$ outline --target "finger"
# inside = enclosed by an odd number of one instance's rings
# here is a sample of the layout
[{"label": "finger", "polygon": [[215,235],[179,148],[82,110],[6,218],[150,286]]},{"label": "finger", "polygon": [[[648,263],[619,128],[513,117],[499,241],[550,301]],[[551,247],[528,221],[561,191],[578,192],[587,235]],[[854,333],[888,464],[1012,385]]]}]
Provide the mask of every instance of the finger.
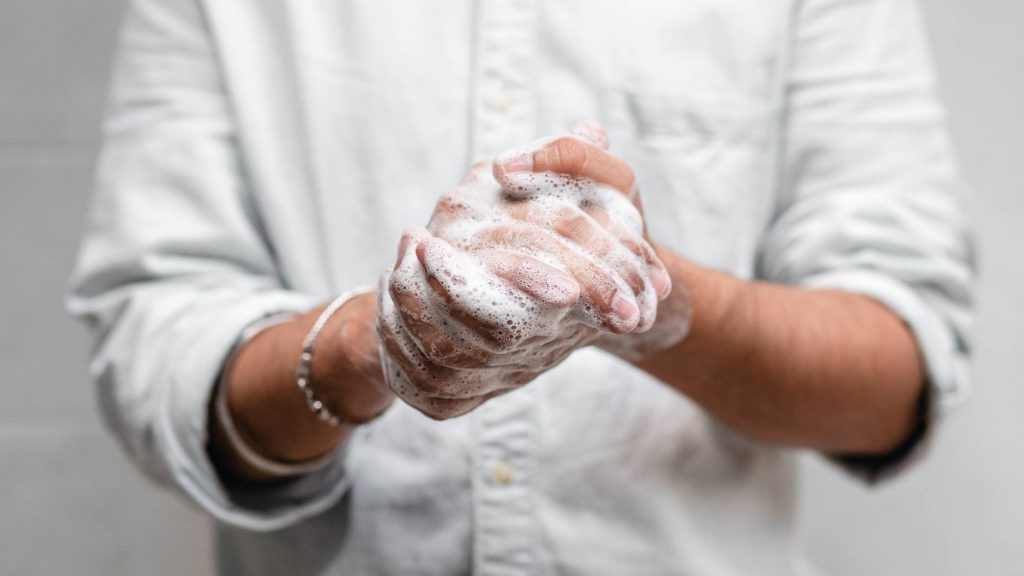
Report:
[{"label": "finger", "polygon": [[464,399],[449,399],[425,397],[414,402],[406,402],[426,416],[434,420],[441,421],[452,419],[467,414],[481,405],[489,398],[487,396],[474,398]]},{"label": "finger", "polygon": [[504,354],[517,348],[522,339],[548,327],[541,320],[556,321],[567,313],[569,308],[579,298],[579,287],[571,277],[532,258],[520,257],[515,261],[513,255],[491,257],[487,263],[476,253],[471,255],[455,249],[442,240],[434,238],[420,245],[417,254],[430,286],[455,325],[467,328],[464,338],[473,344],[493,353]]},{"label": "finger", "polygon": [[399,242],[396,253],[396,260],[394,268],[398,268],[403,258],[410,250],[421,242],[433,236],[429,231],[422,227],[418,226],[414,226],[405,230],[402,235]]},{"label": "finger", "polygon": [[[390,275],[386,274],[382,280],[383,288],[378,294],[378,305],[377,330],[385,357],[395,364],[393,373],[385,373],[389,384],[397,394],[407,396],[421,393],[418,389],[406,389],[406,386],[412,386],[412,377],[432,383],[440,380],[428,372],[432,368],[431,364],[405,329],[399,308],[386,286],[390,284]],[[437,392],[438,390],[428,388],[427,392]]]},{"label": "finger", "polygon": [[464,398],[442,398],[428,395],[420,391],[419,387],[414,383],[396,357],[387,356],[383,360],[383,369],[387,382],[396,395],[407,404],[430,418],[437,420],[445,420],[463,415],[473,410],[489,398],[491,394],[480,396]]},{"label": "finger", "polygon": [[491,162],[476,162],[471,168],[461,183],[441,196],[436,204],[427,226],[430,231],[435,233],[455,223],[487,218],[491,215],[494,205],[501,201],[505,195],[501,187],[492,175],[493,170]]},{"label": "finger", "polygon": [[454,370],[433,364],[421,355],[402,332],[401,326],[394,320],[394,314],[384,302],[381,308],[383,314],[379,317],[378,328],[384,352],[382,359],[385,376],[388,384],[395,393],[408,403],[422,409],[429,407],[435,411],[442,408],[450,413],[460,406],[470,409],[482,403],[473,399],[486,399],[523,384],[522,380],[509,376],[517,374],[517,370]]},{"label": "finger", "polygon": [[[576,245],[599,261],[605,263],[624,280],[634,293],[638,293],[644,289],[644,280],[636,257],[589,214],[574,207],[566,206],[561,208],[551,225],[551,229]],[[593,206],[593,213],[607,220],[605,211]]]},{"label": "finger", "polygon": [[645,243],[641,240],[637,242],[624,235],[624,230],[614,230],[619,234],[613,234],[609,228],[615,229],[615,224],[601,207],[591,206],[590,210],[592,214],[601,220],[606,226],[586,212],[572,207],[564,207],[551,226],[553,230],[591,255],[625,281],[633,292],[641,315],[636,330],[645,331],[653,324],[657,311],[657,295],[649,274],[650,267],[646,261],[640,243]]},{"label": "finger", "polygon": [[664,300],[669,296],[672,290],[672,280],[667,268],[650,243],[645,240],[641,240],[639,244],[644,252],[644,256],[650,267],[651,279],[659,300]]},{"label": "finger", "polygon": [[467,414],[494,397],[502,395],[514,389],[510,387],[494,391],[484,395],[465,399],[451,399],[430,397],[426,396],[414,399],[401,398],[408,404],[429,418],[440,421],[451,419]]},{"label": "finger", "polygon": [[[620,208],[614,216],[604,207],[594,203],[584,203],[577,209],[568,204],[562,204],[554,208],[548,205],[539,206],[532,202],[518,202],[509,205],[507,212],[512,219],[535,224],[543,228],[552,229],[557,225],[559,234],[575,242],[599,259],[604,259],[609,254],[617,254],[620,261],[629,261],[626,251],[652,268],[652,281],[659,296],[667,295],[670,283],[663,265],[647,242],[632,230],[633,226],[622,222],[625,215]],[[620,270],[627,278],[631,287],[637,290],[641,281],[635,272]],[[583,214],[589,217],[593,222],[579,220]],[[621,243],[621,248],[611,248],[609,243]],[[592,245],[591,238],[599,241],[599,245]],[[602,235],[608,238],[601,240]]]},{"label": "finger", "polygon": [[480,202],[489,198],[497,199],[500,195],[500,187],[492,176],[492,164],[488,162],[478,162],[472,166],[463,181],[457,186],[440,197],[435,207],[427,227],[433,231],[441,228],[450,223],[476,215],[481,208],[485,210],[489,207],[489,202]]},{"label": "finger", "polygon": [[663,264],[647,241],[617,219],[612,217],[602,206],[588,205],[582,209],[593,223],[600,226],[609,237],[609,242],[615,247],[601,257],[621,274],[632,272],[638,276],[642,287],[638,288],[635,279],[632,284],[641,313],[641,318],[636,331],[645,332],[653,325],[656,319],[659,301],[665,299],[671,290],[671,280]]},{"label": "finger", "polygon": [[509,282],[516,288],[523,291],[542,303],[557,307],[565,308],[574,305],[580,297],[580,286],[571,276],[530,256],[504,251],[481,251],[476,254],[484,263],[492,274]]},{"label": "finger", "polygon": [[524,174],[551,172],[573,178],[585,178],[617,190],[631,199],[635,196],[635,176],[629,165],[619,158],[579,137],[570,135],[538,142],[524,150],[516,150],[503,153],[496,158],[493,169],[494,178],[507,190],[512,191],[525,186]]},{"label": "finger", "polygon": [[628,251],[640,259],[647,265],[651,283],[659,299],[665,299],[671,291],[671,279],[665,266],[648,241],[643,238],[639,238],[626,226],[622,226],[620,222],[609,214],[603,207],[591,204],[580,208],[610,234]]},{"label": "finger", "polygon": [[531,255],[554,266],[561,266],[579,283],[584,304],[583,309],[590,325],[617,333],[631,332],[636,326],[639,319],[639,309],[636,304],[634,293],[624,281],[596,262],[592,257],[560,240],[553,234],[533,225],[516,222],[485,229],[478,233],[477,240],[488,246]]},{"label": "finger", "polygon": [[443,398],[465,398],[480,395],[494,389],[495,385],[475,376],[472,370],[456,370],[433,362],[420,348],[406,329],[396,305],[385,291],[379,299],[378,333],[387,358],[393,363],[387,376],[389,385],[396,393],[406,398],[417,398],[424,396]]},{"label": "finger", "polygon": [[448,294],[431,289],[430,280],[417,254],[425,243],[441,242],[422,229],[412,227],[403,237],[400,246],[401,253],[384,287],[394,304],[401,324],[421,353],[433,363],[448,367],[469,368],[485,366],[488,351],[473,343],[478,339],[467,338],[468,331],[457,322],[451,320],[447,307]]},{"label": "finger", "polygon": [[424,313],[421,302],[400,292],[393,295],[400,312],[401,326],[407,331],[422,354],[432,363],[449,368],[471,369],[489,366],[487,359],[490,353],[472,344],[459,334],[459,330],[451,320],[444,319],[444,313],[436,314]]},{"label": "finger", "polygon": [[[400,328],[393,331],[407,333],[419,354],[405,353],[418,361],[421,355],[431,363],[445,368],[474,369],[485,367],[530,367],[529,359],[518,353],[520,342],[538,331],[544,332],[568,313],[579,293],[579,287],[561,271],[553,271],[571,285],[568,289],[541,278],[533,281],[548,292],[546,298],[561,305],[562,314],[546,314],[534,319],[537,305],[545,307],[549,312],[557,307],[539,300],[524,308],[529,294],[517,292],[511,284],[488,270],[489,266],[459,251],[438,238],[428,238],[409,248],[385,287],[396,307]],[[520,256],[520,266],[516,267],[494,263],[510,275],[535,275],[530,266],[531,259]],[[548,270],[542,263],[537,262],[535,269]],[[571,296],[552,296],[570,290]]]}]

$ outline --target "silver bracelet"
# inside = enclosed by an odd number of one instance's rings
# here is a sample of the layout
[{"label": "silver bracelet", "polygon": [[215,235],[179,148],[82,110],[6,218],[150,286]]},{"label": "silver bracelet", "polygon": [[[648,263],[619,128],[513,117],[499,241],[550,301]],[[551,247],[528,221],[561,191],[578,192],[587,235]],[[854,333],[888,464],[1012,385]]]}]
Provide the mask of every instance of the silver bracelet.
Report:
[{"label": "silver bracelet", "polygon": [[355,297],[374,291],[374,286],[361,286],[343,293],[328,305],[319,316],[304,340],[300,362],[297,372],[297,385],[303,393],[308,406],[322,422],[334,427],[350,423],[332,412],[316,396],[310,385],[310,378],[312,370],[313,349],[317,338],[329,319],[349,301]]},{"label": "silver bracelet", "polygon": [[293,313],[282,313],[265,317],[249,325],[242,333],[235,345],[225,365],[215,393],[214,406],[221,429],[235,454],[249,467],[266,475],[274,477],[299,476],[326,467],[337,456],[334,450],[314,460],[298,463],[290,463],[275,461],[259,454],[243,439],[232,418],[228,404],[227,376],[241,348],[260,333],[274,326],[290,320],[298,316]]}]

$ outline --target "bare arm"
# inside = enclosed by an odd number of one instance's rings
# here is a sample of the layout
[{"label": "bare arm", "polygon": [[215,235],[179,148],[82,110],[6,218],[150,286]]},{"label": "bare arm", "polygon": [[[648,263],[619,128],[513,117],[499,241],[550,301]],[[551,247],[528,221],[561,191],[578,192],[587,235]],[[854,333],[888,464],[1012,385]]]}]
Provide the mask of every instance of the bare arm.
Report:
[{"label": "bare arm", "polygon": [[697,266],[661,247],[658,251],[677,285],[689,290],[676,290],[670,298],[690,298],[694,315],[690,334],[681,342],[639,363],[639,367],[695,400],[711,414],[740,431],[759,440],[817,449],[832,453],[883,454],[899,446],[915,425],[917,403],[924,388],[923,370],[917,346],[909,330],[894,313],[870,298],[839,291],[820,291],[760,282],[749,282]]},{"label": "bare arm", "polygon": [[[871,298],[837,290],[816,290],[762,282],[743,281],[726,274],[701,267],[659,246],[658,255],[669,271],[675,291],[659,305],[657,322],[649,334],[656,339],[691,320],[690,330],[684,340],[674,337],[638,362],[629,349],[630,340],[649,339],[645,334],[616,337],[625,347],[608,340],[600,346],[634,362],[642,369],[693,399],[712,415],[753,438],[769,442],[811,448],[838,454],[884,454],[901,445],[913,429],[924,384],[924,371],[917,344],[908,328],[895,313]],[[533,156],[532,170],[552,170],[602,181],[627,193],[633,191],[634,174],[622,161],[591,147],[567,139]]]},{"label": "bare arm", "polygon": [[[336,448],[352,430],[352,426],[332,427],[318,420],[308,407],[296,383],[295,374],[304,338],[322,310],[321,306],[291,321],[270,328],[256,337],[240,350],[224,381],[228,388],[228,403],[232,419],[249,446],[266,457],[283,462],[299,462],[313,459]],[[366,294],[353,299],[332,316],[319,337],[314,352],[312,383],[319,397],[334,412],[355,423],[368,421],[387,407],[393,397],[382,379],[374,323],[376,303],[374,294]],[[267,480],[271,479],[244,465],[222,433],[215,411],[211,409],[210,452],[218,468],[230,477],[243,480]]]}]

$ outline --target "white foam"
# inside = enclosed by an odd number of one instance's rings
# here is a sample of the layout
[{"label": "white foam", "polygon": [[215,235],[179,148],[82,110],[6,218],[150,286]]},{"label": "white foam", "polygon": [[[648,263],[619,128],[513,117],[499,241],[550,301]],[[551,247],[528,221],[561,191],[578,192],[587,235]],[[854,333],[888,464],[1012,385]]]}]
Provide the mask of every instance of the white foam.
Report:
[{"label": "white foam", "polygon": [[[552,231],[557,220],[568,209],[584,214],[589,207],[599,207],[608,214],[613,232],[639,245],[645,245],[642,216],[628,198],[616,190],[585,179],[556,174],[527,172],[506,174],[508,184],[504,190],[485,168],[477,168],[465,182],[442,199],[427,229],[437,239],[415,238],[409,242],[396,268],[383,279],[383,285],[411,297],[418,321],[428,324],[448,339],[447,354],[466,355],[487,351],[490,365],[480,369],[447,371],[441,379],[431,372],[426,359],[439,357],[439,351],[413,339],[405,331],[398,308],[386,290],[381,290],[381,321],[396,337],[404,357],[410,360],[405,367],[385,353],[385,372],[392,388],[409,403],[420,406],[431,397],[463,399],[496,393],[556,365],[572,350],[595,340],[611,323],[616,332],[645,332],[654,322],[658,301],[647,260],[623,247],[608,255],[595,254]],[[535,223],[547,242],[555,242],[582,252],[601,275],[610,279],[621,294],[638,306],[639,319],[626,320],[602,315],[585,296],[568,306],[551,304],[566,301],[565,283],[547,281],[537,270],[519,270],[539,292],[533,297],[490,272],[486,253],[512,248],[487,241],[488,232],[502,226],[512,230],[525,225],[510,214],[515,211],[523,212]],[[428,276],[436,280],[455,304],[478,323],[492,327],[487,338],[451,316],[446,305],[428,284]],[[565,265],[544,248],[519,246],[515,249],[569,275]],[[614,269],[625,267],[641,278],[643,287],[636,293]],[[427,395],[410,381],[434,380],[432,393]],[[416,256],[417,245],[424,243],[424,265]],[[465,408],[465,403],[442,403],[456,410]],[[596,281],[596,277],[576,279],[585,286]]]}]

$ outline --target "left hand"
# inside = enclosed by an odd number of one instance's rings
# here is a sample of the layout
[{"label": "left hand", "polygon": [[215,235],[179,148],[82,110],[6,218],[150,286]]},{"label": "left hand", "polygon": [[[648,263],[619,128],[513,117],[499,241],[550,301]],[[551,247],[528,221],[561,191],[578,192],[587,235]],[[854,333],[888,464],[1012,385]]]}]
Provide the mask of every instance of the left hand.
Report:
[{"label": "left hand", "polygon": [[[609,142],[606,131],[597,124],[589,123],[578,126],[572,135],[544,139],[521,151],[513,151],[498,156],[492,172],[504,189],[514,195],[535,200],[537,196],[554,192],[537,175],[551,173],[577,181],[592,182],[630,202],[640,217],[639,232],[631,231],[621,207],[614,210],[617,217],[609,217],[609,210],[598,203],[580,207],[591,218],[581,218],[555,223],[555,231],[573,240],[586,252],[600,256],[608,252],[603,247],[617,242],[646,263],[649,279],[658,299],[638,291],[637,300],[647,305],[641,305],[643,318],[635,331],[601,334],[594,344],[631,362],[638,362],[681,341],[688,333],[693,315],[688,288],[677,278],[674,283],[650,240],[635,174],[625,161],[609,153]],[[616,206],[616,198],[604,198],[605,206]],[[671,252],[664,250],[665,257],[672,258]],[[566,234],[567,229],[574,229],[575,233]]]}]

